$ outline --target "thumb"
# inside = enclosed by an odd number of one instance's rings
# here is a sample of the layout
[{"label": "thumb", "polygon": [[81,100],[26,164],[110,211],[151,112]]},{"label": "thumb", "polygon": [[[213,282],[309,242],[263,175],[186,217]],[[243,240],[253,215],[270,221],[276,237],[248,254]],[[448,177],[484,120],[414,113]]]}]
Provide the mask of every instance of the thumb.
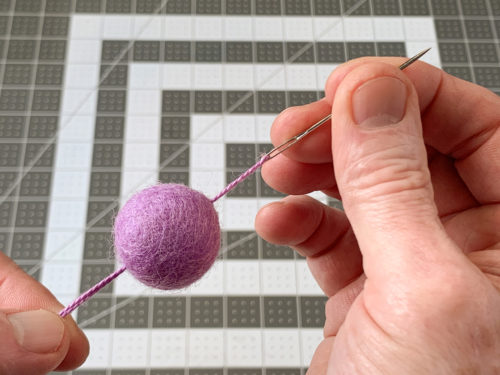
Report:
[{"label": "thumb", "polygon": [[458,251],[443,229],[437,215],[423,137],[417,93],[409,79],[397,68],[387,64],[374,62],[364,64],[348,73],[336,90],[332,111],[332,147],[336,179],[345,210],[358,240],[363,257],[364,269],[368,279],[392,280],[407,276],[413,279],[416,272],[428,272],[430,264],[442,264],[444,258],[457,257]]},{"label": "thumb", "polygon": [[65,333],[65,326],[61,318],[54,313],[42,309],[11,313],[0,312],[0,374],[44,374],[53,370],[64,360],[69,347],[69,339]]}]

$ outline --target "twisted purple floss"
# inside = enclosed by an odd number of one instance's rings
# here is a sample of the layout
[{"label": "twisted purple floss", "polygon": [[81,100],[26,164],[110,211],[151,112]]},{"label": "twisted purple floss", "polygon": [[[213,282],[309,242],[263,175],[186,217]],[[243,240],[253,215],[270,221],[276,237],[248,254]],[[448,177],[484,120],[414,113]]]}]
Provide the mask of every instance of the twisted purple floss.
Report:
[{"label": "twisted purple floss", "polygon": [[114,232],[116,253],[123,266],[85,292],[58,314],[64,318],[126,270],[144,284],[161,289],[178,289],[188,286],[203,276],[213,264],[217,256],[220,244],[220,228],[217,214],[212,204],[226,194],[251,175],[270,158],[265,154],[259,161],[227,186],[210,201],[202,194],[183,185],[173,184],[161,184],[146,189],[134,195],[121,209],[115,220]]},{"label": "twisted purple floss", "polygon": [[89,299],[96,293],[116,278],[127,269],[123,266],[105,278],[88,290],[81,295],[74,301],[59,312],[60,317],[64,318],[78,307]]},{"label": "twisted purple floss", "polygon": [[220,198],[225,195],[240,183],[251,175],[266,162],[269,158],[270,157],[266,154],[254,165],[240,175],[238,178],[233,181],[228,185],[218,194],[211,200],[212,203],[216,201]]}]

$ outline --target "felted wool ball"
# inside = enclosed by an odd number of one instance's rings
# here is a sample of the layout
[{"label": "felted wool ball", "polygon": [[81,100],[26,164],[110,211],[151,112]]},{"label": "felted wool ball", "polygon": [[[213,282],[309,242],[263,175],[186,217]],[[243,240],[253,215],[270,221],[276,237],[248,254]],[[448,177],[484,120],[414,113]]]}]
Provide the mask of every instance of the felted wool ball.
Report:
[{"label": "felted wool ball", "polygon": [[132,275],[146,285],[165,290],[184,288],[202,277],[214,263],[220,247],[220,229],[218,216],[211,201],[201,193],[181,184],[160,184],[145,189],[132,196],[119,212],[115,220],[114,231],[114,243],[117,257]]}]

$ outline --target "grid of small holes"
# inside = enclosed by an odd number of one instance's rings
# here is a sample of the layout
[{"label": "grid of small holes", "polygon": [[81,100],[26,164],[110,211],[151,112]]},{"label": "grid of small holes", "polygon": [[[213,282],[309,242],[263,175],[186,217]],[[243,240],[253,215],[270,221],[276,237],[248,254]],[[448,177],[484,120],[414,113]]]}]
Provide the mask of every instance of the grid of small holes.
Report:
[{"label": "grid of small holes", "polygon": [[[144,375],[148,374],[153,375],[222,375],[226,373],[229,375],[261,375],[265,374],[274,375],[298,375],[307,373],[307,369],[301,368],[264,368],[216,368],[210,367],[212,368],[171,368],[167,369],[153,368],[149,370],[131,369],[133,370],[119,369],[114,369],[109,372],[112,375]],[[82,369],[73,371],[73,375],[107,375],[109,373],[106,370],[85,370]]]},{"label": "grid of small holes", "polygon": [[105,63],[118,62],[117,72],[112,72],[118,77],[126,73],[120,65],[127,61],[142,62],[159,62],[180,63],[184,62],[217,63],[225,62],[234,63],[281,63],[285,62],[297,64],[306,63],[341,63],[360,56],[377,54],[381,55],[406,56],[405,46],[403,42],[345,42],[341,41],[333,42],[310,42],[288,41],[284,43],[280,42],[224,41],[181,41],[177,40],[165,41],[138,41],[132,42],[107,40],[103,42],[102,51],[102,58]]},{"label": "grid of small holes", "polygon": [[[86,217],[87,229],[85,234],[82,272],[80,284],[80,291],[85,290],[94,283],[99,281],[113,271],[111,230],[117,210],[121,188],[121,168],[123,160],[123,144],[127,90],[128,61],[112,63],[107,58],[119,52],[121,44],[103,42],[100,70],[100,84],[97,99],[97,111],[96,115],[89,188],[88,194],[89,198]],[[126,315],[127,309],[114,312],[114,319],[106,319],[95,322],[96,327],[115,321],[115,326],[126,326],[132,320]],[[108,285],[102,292],[103,299],[102,304],[109,303],[106,299],[113,290],[113,285]],[[92,314],[81,312],[83,320]],[[141,308],[138,301],[133,307]]]},{"label": "grid of small holes", "polygon": [[[86,322],[86,329],[118,328],[141,329],[150,327],[157,328],[222,328],[226,321],[228,327],[239,328],[291,328],[296,327],[319,328],[324,325],[325,318],[324,309],[327,297],[317,296],[302,296],[298,297],[288,296],[193,296],[189,297],[179,296],[139,297],[125,303],[126,297],[118,297],[115,302],[112,296],[101,294],[78,309],[78,323]],[[92,318],[116,303],[118,307],[112,314],[95,319]]]},{"label": "grid of small holes", "polygon": [[443,68],[447,72],[463,79],[475,82],[491,89],[500,94],[500,47],[497,42],[500,35],[500,22],[497,18],[500,14],[500,8],[495,1],[478,0],[442,1],[433,0],[433,9],[435,17],[434,22],[438,40],[440,56]]},{"label": "grid of small holes", "polygon": [[[44,251],[45,229],[47,222],[52,176],[51,168],[54,163],[55,148],[50,142],[58,128],[66,47],[66,40],[69,28],[69,16],[63,11],[54,9],[55,2],[51,0],[44,2],[20,0],[15,2],[5,1],[0,8],[0,34],[8,38],[2,38],[0,48],[0,57],[3,61],[0,70],[2,89],[0,96],[0,138],[5,139],[13,138],[11,143],[1,143],[2,166],[10,169],[0,171],[0,189],[3,194],[10,193],[4,205],[9,207],[8,218],[2,223],[4,232],[0,234],[1,250],[9,255],[25,269],[29,270],[41,260]],[[30,169],[16,185],[20,172],[24,166]],[[38,277],[39,272],[35,272],[34,277]]]},{"label": "grid of small holes", "polygon": [[[393,15],[422,16],[441,13],[446,10],[453,9],[453,1],[447,0],[432,0],[430,8],[428,0],[367,0],[359,4],[356,0],[223,0],[197,0],[193,1],[177,0],[169,0],[165,7],[160,0],[146,0],[142,1],[124,0],[107,0],[106,2],[98,0],[79,0],[76,4],[76,13],[145,14],[173,14],[226,15],[293,16],[305,16],[309,15],[324,16],[333,16],[348,12],[352,15],[359,16],[365,16],[376,15],[380,16]],[[465,4],[464,12],[472,10],[471,3],[480,3],[475,6],[481,8],[481,2],[466,0],[461,1]]]},{"label": "grid of small holes", "polygon": [[277,90],[271,91],[236,91],[202,90],[191,91],[187,90],[164,90],[162,96],[162,137],[170,137],[175,140],[186,140],[189,135],[189,121],[187,117],[191,113],[215,113],[228,112],[237,114],[246,113],[251,114],[255,113],[262,114],[278,114],[288,106],[306,104],[319,99],[324,93],[317,91],[281,91]]},{"label": "grid of small holes", "polygon": [[298,253],[285,246],[275,245],[263,240],[253,231],[223,231],[222,236],[222,247],[224,250],[224,258],[229,260],[274,259],[274,260],[299,259],[303,258]]},{"label": "grid of small holes", "polygon": [[164,91],[162,95],[162,113],[160,127],[159,177],[159,181],[166,183],[179,183],[189,185],[189,144],[191,128],[191,93],[187,91]]}]

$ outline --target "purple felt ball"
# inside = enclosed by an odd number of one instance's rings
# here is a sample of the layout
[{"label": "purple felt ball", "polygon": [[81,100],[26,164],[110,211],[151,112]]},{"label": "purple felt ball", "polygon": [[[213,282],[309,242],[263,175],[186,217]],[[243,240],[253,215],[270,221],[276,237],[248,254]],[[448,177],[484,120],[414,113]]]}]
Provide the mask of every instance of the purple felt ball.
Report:
[{"label": "purple felt ball", "polygon": [[214,263],[220,246],[220,228],[217,214],[211,201],[201,193],[179,184],[160,184],[138,192],[122,207],[115,220],[114,233],[115,250],[118,258],[132,275],[146,285],[167,290],[184,288],[202,277]]}]

